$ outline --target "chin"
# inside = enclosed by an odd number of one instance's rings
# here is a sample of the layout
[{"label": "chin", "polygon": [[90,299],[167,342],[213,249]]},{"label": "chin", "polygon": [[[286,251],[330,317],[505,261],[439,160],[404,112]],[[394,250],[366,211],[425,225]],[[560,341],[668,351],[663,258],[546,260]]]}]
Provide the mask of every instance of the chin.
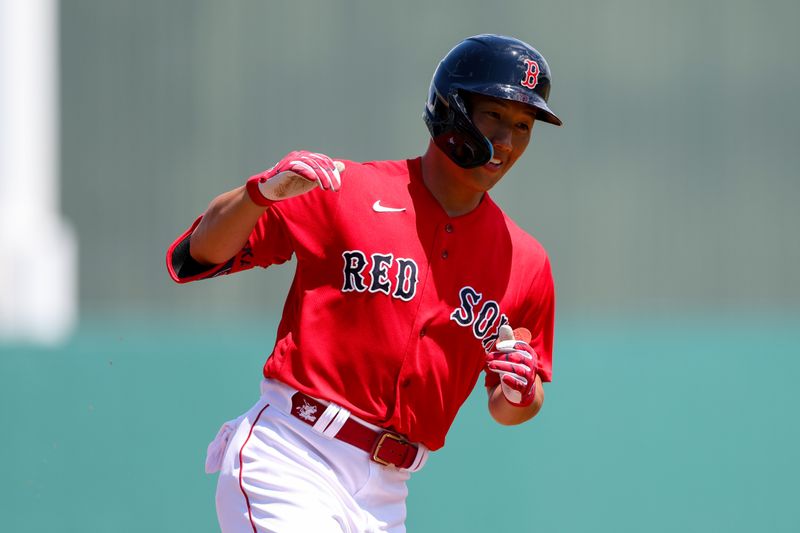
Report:
[{"label": "chin", "polygon": [[485,167],[479,167],[474,169],[475,173],[474,177],[476,181],[482,185],[481,188],[485,191],[487,191],[494,187],[505,175],[508,169],[504,168],[492,169]]}]

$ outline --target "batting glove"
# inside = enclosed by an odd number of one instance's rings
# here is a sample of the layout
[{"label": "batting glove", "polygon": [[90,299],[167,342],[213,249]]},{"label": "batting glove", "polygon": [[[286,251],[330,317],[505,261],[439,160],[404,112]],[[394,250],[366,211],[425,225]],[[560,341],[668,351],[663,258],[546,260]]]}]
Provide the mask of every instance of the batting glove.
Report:
[{"label": "batting glove", "polygon": [[526,340],[515,339],[514,334],[510,326],[504,325],[500,328],[498,340],[495,346],[496,350],[487,354],[487,366],[488,370],[499,374],[503,393],[507,401],[513,405],[525,408],[533,403],[535,395],[535,379],[538,367],[538,357],[536,353]]},{"label": "batting glove", "polygon": [[248,179],[246,189],[251,200],[255,203],[262,206],[268,206],[277,201],[306,193],[318,186],[327,191],[338,191],[341,186],[340,172],[344,170],[345,166],[343,162],[334,161],[326,155],[304,151],[293,151],[288,154],[272,168]]}]

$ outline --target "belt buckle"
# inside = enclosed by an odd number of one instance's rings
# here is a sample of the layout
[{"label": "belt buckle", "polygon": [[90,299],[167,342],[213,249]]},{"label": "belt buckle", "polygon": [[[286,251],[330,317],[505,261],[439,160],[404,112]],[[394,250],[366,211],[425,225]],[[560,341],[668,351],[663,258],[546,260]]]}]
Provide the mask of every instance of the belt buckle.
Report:
[{"label": "belt buckle", "polygon": [[376,446],[372,454],[372,460],[379,464],[385,466],[389,466],[398,467],[396,464],[386,461],[377,456],[382,446],[387,438],[394,440],[402,444],[410,444],[407,440],[401,436],[397,434],[389,432],[384,432],[380,437]]}]

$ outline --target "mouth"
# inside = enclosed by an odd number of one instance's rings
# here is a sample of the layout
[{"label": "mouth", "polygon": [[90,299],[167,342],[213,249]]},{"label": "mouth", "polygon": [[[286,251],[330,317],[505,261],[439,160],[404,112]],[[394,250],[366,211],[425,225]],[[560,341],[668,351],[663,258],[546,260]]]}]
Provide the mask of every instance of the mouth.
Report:
[{"label": "mouth", "polygon": [[489,162],[484,165],[492,170],[496,170],[502,167],[503,163],[500,159],[496,158],[492,158]]}]

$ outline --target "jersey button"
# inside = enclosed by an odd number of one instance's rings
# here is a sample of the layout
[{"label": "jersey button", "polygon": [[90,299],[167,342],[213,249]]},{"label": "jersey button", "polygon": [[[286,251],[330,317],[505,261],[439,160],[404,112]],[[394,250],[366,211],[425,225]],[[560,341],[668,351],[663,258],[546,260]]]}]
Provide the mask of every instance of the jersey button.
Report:
[{"label": "jersey button", "polygon": [[448,223],[449,224],[446,224],[444,228],[447,233],[452,233],[454,228],[453,228],[452,224]]},{"label": "jersey button", "polygon": [[441,255],[441,256],[443,259],[447,259],[448,257],[448,251],[446,250],[444,250]]},{"label": "jersey button", "polygon": [[425,336],[427,332],[425,327],[424,327],[420,329],[419,335],[420,337],[424,337]]},{"label": "jersey button", "polygon": [[400,385],[402,386],[400,387],[406,388],[410,386],[411,382],[411,378],[407,378],[409,377],[402,379]]}]

